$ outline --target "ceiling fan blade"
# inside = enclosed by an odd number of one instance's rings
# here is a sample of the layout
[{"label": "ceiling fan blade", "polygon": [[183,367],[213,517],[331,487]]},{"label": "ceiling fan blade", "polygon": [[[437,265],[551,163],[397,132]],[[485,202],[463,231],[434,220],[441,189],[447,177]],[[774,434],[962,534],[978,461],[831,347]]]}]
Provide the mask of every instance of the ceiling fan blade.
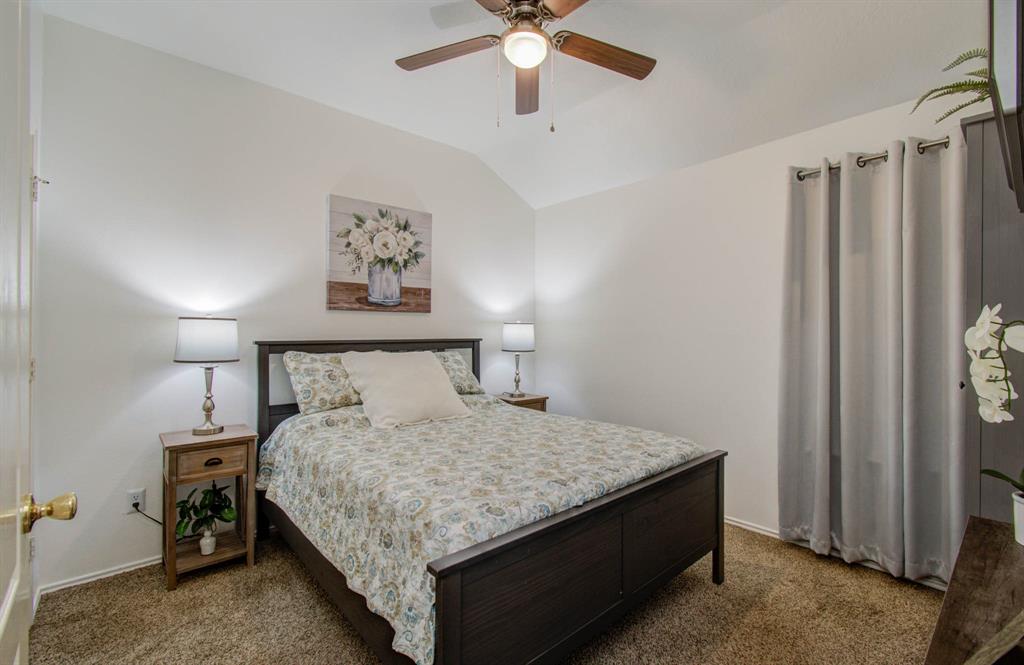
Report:
[{"label": "ceiling fan blade", "polygon": [[552,41],[560,52],[639,80],[646,78],[654,68],[657,61],[652,58],[597,40],[568,31],[561,31],[552,37]]},{"label": "ceiling fan blade", "polygon": [[500,38],[494,35],[487,35],[455,43],[399,59],[395,61],[398,66],[405,70],[410,71],[469,54],[488,49],[500,43]]},{"label": "ceiling fan blade", "polygon": [[558,18],[564,18],[587,2],[589,0],[543,0],[542,3],[550,14]]},{"label": "ceiling fan blade", "polygon": [[502,12],[506,10],[508,6],[507,0],[476,0],[476,2],[486,10],[491,13],[498,12]]},{"label": "ceiling fan blade", "polygon": [[537,66],[529,69],[516,68],[515,84],[516,96],[516,115],[522,115],[534,113],[539,109],[540,66]]}]

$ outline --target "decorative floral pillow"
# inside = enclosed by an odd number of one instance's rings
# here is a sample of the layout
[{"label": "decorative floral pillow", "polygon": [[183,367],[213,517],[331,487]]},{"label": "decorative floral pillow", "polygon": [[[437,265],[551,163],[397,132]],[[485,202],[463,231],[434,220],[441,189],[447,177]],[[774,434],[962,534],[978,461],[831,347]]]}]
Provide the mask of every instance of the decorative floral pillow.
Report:
[{"label": "decorative floral pillow", "polygon": [[458,394],[481,394],[485,392],[463,357],[461,353],[453,351],[437,351],[435,355],[449,377],[453,386]]},{"label": "decorative floral pillow", "polygon": [[353,386],[347,372],[342,363],[340,353],[323,353],[317,354],[294,351],[287,351],[282,358],[291,382],[301,414],[309,414],[361,403],[360,395]]}]

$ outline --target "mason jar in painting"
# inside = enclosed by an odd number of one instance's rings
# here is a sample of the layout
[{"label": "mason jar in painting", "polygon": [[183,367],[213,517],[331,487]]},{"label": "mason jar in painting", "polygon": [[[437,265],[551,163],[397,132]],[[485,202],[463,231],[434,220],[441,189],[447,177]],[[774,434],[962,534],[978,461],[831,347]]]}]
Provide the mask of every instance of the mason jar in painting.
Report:
[{"label": "mason jar in painting", "polygon": [[388,266],[377,263],[368,266],[368,289],[367,300],[371,303],[384,306],[396,306],[401,304],[401,294],[402,268],[397,266]]}]

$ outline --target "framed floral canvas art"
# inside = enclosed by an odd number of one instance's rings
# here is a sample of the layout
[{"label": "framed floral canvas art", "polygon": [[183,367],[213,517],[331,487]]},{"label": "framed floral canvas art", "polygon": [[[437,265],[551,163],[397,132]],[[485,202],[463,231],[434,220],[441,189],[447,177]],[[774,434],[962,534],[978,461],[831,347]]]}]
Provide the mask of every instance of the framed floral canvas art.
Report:
[{"label": "framed floral canvas art", "polygon": [[334,310],[412,312],[431,312],[431,214],[384,204],[331,195],[329,201],[327,283],[327,309]]}]

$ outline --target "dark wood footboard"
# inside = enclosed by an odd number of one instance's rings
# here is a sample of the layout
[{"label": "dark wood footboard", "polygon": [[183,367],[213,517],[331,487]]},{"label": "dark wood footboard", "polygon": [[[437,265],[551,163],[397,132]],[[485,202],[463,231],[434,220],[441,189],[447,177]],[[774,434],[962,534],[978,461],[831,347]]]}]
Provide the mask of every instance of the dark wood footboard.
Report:
[{"label": "dark wood footboard", "polygon": [[[436,665],[557,662],[600,632],[696,561],[711,552],[714,583],[724,582],[724,452],[717,451],[568,511],[431,562],[427,567],[436,578],[436,623],[435,661]],[[412,662],[391,649],[394,632],[385,620],[367,609],[363,597],[348,589],[344,576],[322,555],[276,505],[261,499],[262,511],[277,528],[304,564],[384,663],[393,664]]]},{"label": "dark wood footboard", "polygon": [[715,452],[556,516],[431,562],[428,567],[437,580],[436,607],[437,630],[435,664],[478,663],[489,665],[558,662],[705,554],[713,554],[713,581],[724,582],[724,524],[723,520],[724,452]]}]

